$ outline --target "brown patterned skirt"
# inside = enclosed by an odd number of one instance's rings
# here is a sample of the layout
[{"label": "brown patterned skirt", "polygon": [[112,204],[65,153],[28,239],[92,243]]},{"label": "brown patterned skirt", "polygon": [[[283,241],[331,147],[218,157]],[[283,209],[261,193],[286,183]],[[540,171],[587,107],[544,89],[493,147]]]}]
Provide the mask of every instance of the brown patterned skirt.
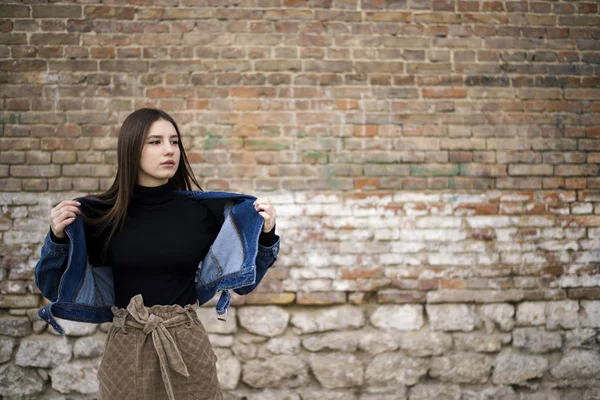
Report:
[{"label": "brown patterned skirt", "polygon": [[106,340],[104,352],[98,371],[101,400],[206,400],[221,400],[222,396],[217,376],[216,365],[217,357],[213,350],[203,326],[196,313],[199,307],[198,302],[183,307],[179,305],[157,305],[150,307],[144,306],[142,296],[136,294],[126,308],[112,307],[114,319]]}]

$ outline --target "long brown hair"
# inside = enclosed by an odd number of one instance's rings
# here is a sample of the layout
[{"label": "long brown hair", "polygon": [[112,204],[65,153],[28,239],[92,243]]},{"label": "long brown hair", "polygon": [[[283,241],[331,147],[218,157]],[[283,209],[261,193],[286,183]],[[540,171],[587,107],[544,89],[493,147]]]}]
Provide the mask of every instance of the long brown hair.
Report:
[{"label": "long brown hair", "polygon": [[118,166],[115,179],[111,187],[105,192],[89,196],[98,203],[96,204],[80,201],[88,211],[81,213],[84,222],[100,231],[110,228],[108,236],[104,244],[102,258],[105,258],[112,237],[123,228],[127,212],[137,180],[141,155],[145,140],[152,124],[158,120],[162,119],[172,123],[177,133],[180,152],[180,161],[175,175],[170,179],[174,185],[175,189],[186,190],[191,190],[191,181],[202,191],[203,191],[196,179],[190,166],[185,152],[178,127],[172,117],[162,110],[151,108],[143,108],[133,112],[126,118],[121,127],[118,138],[117,153]]}]

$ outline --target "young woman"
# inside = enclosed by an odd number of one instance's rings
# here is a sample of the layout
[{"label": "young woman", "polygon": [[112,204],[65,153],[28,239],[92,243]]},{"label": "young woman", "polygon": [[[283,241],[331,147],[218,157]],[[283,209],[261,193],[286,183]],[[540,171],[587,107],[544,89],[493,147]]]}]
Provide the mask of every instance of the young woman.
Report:
[{"label": "young woman", "polygon": [[[216,356],[196,312],[201,303],[211,298],[216,286],[207,296],[198,289],[206,277],[221,273],[225,263],[230,261],[227,252],[230,248],[232,253],[248,253],[234,247],[234,236],[239,236],[244,217],[237,216],[237,224],[224,223],[233,212],[226,196],[182,196],[191,193],[190,180],[204,193],[194,177],[185,154],[177,124],[167,113],[157,109],[143,108],[128,115],[121,128],[118,140],[118,171],[114,183],[106,193],[61,202],[50,211],[50,231],[42,253],[43,259],[36,268],[36,282],[46,297],[60,300],[53,310],[40,310],[40,315],[50,322],[53,312],[66,318],[99,322],[95,310],[83,318],[73,303],[91,303],[88,309],[94,309],[98,302],[111,303],[105,290],[102,300],[82,300],[97,295],[102,289],[89,289],[89,295],[82,295],[88,289],[77,289],[78,300],[66,299],[69,283],[62,283],[77,255],[68,264],[64,257],[55,261],[51,257],[66,251],[57,247],[76,242],[70,226],[78,218],[83,220],[88,268],[86,269],[86,274],[74,287],[101,286],[105,280],[97,275],[93,285],[86,284],[95,273],[87,270],[111,269],[114,287],[113,321],[98,372],[101,399],[222,399],[216,372]],[[264,256],[269,248],[278,249],[279,237],[275,234],[276,211],[268,198],[256,198],[252,207],[262,217],[262,229],[258,238],[258,255],[251,265],[270,264],[251,277],[258,283],[260,276],[275,260],[266,263],[257,259]],[[235,291],[243,295],[255,287],[248,286]],[[217,237],[225,251],[212,248]],[[56,265],[63,264],[58,273],[48,274],[46,270],[57,269]],[[237,277],[247,273],[247,269],[229,275]],[[54,285],[51,292],[49,281]]]}]

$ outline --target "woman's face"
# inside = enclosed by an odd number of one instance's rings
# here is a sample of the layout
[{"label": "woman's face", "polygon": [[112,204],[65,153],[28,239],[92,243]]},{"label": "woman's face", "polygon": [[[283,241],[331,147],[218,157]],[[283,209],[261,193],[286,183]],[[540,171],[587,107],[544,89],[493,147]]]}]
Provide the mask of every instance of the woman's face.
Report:
[{"label": "woman's face", "polygon": [[[141,155],[137,184],[144,186],[159,186],[167,183],[168,179],[174,176],[179,164],[180,156],[180,152],[177,133],[173,124],[163,119],[159,119],[152,124],[144,143]],[[170,161],[174,164],[164,164]]]}]

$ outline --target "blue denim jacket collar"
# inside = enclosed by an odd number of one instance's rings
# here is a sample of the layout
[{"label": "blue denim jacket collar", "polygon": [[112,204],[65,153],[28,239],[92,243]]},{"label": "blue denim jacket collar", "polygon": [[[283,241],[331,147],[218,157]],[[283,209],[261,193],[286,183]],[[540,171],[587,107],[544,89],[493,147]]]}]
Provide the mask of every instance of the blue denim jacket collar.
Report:
[{"label": "blue denim jacket collar", "polygon": [[[209,301],[218,290],[223,291],[216,305],[218,318],[224,320],[230,303],[230,289],[240,294],[247,294],[256,287],[268,269],[276,261],[279,250],[279,240],[270,247],[265,247],[257,243],[265,220],[255,211],[253,204],[256,197],[248,195],[228,192],[204,192],[181,190],[176,190],[177,194],[194,199],[221,199],[225,201],[225,220],[207,255],[198,265],[196,279],[196,293],[200,304]],[[113,321],[111,308],[114,304],[114,286],[111,266],[90,266],[86,250],[84,228],[81,218],[76,218],[74,222],[65,228],[65,232],[69,239],[69,245],[60,245],[52,242],[48,232],[41,251],[42,255],[35,269],[35,280],[43,295],[53,302],[38,311],[38,315],[59,333],[65,333],[54,317],[84,322],[98,323]]]}]

